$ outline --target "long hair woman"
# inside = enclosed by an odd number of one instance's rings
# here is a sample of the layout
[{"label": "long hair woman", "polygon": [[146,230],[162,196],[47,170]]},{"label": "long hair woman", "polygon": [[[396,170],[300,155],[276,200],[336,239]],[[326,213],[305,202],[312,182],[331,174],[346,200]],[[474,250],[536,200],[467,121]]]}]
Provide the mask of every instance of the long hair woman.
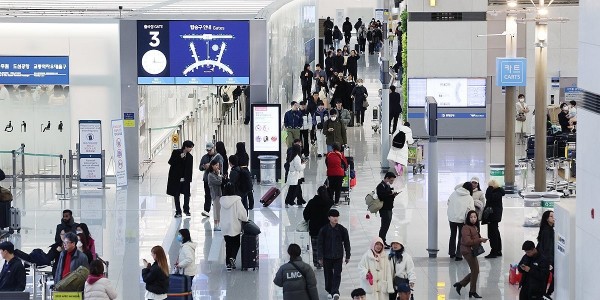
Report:
[{"label": "long hair woman", "polygon": [[483,243],[487,242],[487,239],[480,236],[478,228],[478,216],[476,211],[472,210],[467,213],[464,225],[461,230],[461,245],[460,247],[461,253],[468,264],[471,272],[465,276],[461,281],[453,285],[459,295],[462,288],[469,284],[470,284],[469,298],[483,298],[476,293],[478,274],[479,276],[479,264],[476,256],[472,255],[472,250],[478,248]]},{"label": "long hair woman", "polygon": [[[538,240],[537,249],[547,260],[552,267],[551,272],[554,276],[554,245],[555,240],[554,236],[554,224],[555,226],[554,211],[547,211],[543,213],[540,225],[540,227],[537,239]],[[545,296],[551,296],[554,290],[554,280],[552,280],[548,289]]]},{"label": "long hair woman", "polygon": [[151,253],[154,263],[150,264],[145,258],[143,261],[145,267],[142,271],[142,276],[143,280],[146,284],[146,288],[145,299],[150,299],[157,300],[166,299],[169,286],[169,267],[164,249],[160,246],[155,246],[151,249]]},{"label": "long hair woman", "polygon": [[216,141],[215,148],[216,152],[220,154],[223,159],[223,164],[222,169],[221,171],[224,176],[227,177],[229,168],[227,157],[228,157],[224,143],[222,141],[218,141],[217,143]]},{"label": "long hair woman", "polygon": [[95,260],[96,258],[95,240],[93,239],[89,230],[87,224],[83,223],[78,224],[78,225],[76,229],[78,234],[83,233],[87,240],[88,244],[88,248],[90,251],[92,255],[92,259]]},{"label": "long hair woman", "polygon": [[289,170],[288,177],[286,182],[289,187],[285,200],[286,207],[289,207],[291,205],[295,205],[296,199],[298,199],[297,204],[298,206],[302,206],[306,203],[302,196],[302,191],[300,181],[304,176],[304,169],[306,165],[300,158],[301,152],[301,146],[296,144],[292,145],[292,151],[288,159],[290,165]]}]

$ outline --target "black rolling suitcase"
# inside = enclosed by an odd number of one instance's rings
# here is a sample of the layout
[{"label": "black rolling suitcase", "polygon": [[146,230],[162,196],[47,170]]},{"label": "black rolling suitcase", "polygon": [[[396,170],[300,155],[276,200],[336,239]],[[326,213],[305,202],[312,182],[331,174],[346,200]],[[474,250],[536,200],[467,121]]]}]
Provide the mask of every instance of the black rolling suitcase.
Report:
[{"label": "black rolling suitcase", "polygon": [[257,235],[242,234],[241,245],[241,249],[242,271],[247,271],[245,270],[251,269],[256,270],[259,266],[259,239]]}]

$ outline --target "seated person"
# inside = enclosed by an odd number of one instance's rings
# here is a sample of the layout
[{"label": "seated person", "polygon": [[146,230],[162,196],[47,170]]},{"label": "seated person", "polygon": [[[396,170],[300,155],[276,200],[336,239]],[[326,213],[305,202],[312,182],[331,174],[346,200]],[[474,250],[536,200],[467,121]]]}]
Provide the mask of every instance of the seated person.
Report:
[{"label": "seated person", "polygon": [[19,258],[15,257],[14,252],[14,246],[10,241],[0,243],[0,253],[5,262],[0,273],[0,291],[24,291],[26,284],[26,274],[24,266]]},{"label": "seated person", "polygon": [[60,233],[62,229],[66,233],[72,232],[75,233],[78,226],[77,222],[76,224],[72,215],[72,211],[67,209],[68,210],[63,210],[63,216],[61,220],[61,223],[57,225],[56,229],[55,238],[55,244],[60,245],[62,245],[63,241],[61,240]]},{"label": "seated person", "polygon": [[88,257],[83,253],[77,249],[78,236],[75,233],[69,232],[65,234],[64,243],[63,247],[64,249],[61,253],[56,266],[56,271],[54,277],[54,282],[57,283],[62,279],[66,277],[69,273],[75,271],[78,267],[83,266],[89,269]]}]

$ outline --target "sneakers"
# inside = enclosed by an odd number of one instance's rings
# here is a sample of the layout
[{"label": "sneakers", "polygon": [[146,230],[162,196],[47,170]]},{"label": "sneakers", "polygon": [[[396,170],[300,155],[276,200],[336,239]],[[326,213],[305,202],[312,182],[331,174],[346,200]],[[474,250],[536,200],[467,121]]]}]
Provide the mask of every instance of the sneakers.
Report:
[{"label": "sneakers", "polygon": [[181,218],[182,216],[182,214],[180,213],[176,213],[174,216],[174,218]]},{"label": "sneakers", "polygon": [[289,208],[291,206],[289,204],[285,204],[285,208]]},{"label": "sneakers", "polygon": [[329,300],[333,299],[333,297],[330,293],[329,295],[328,293],[327,298]]},{"label": "sneakers", "polygon": [[189,212],[185,212],[185,214],[187,217],[191,217],[191,213]]},{"label": "sneakers", "polygon": [[203,217],[210,217],[209,213],[205,211],[202,211],[201,214]]},{"label": "sneakers", "polygon": [[318,159],[319,158],[323,157],[323,154],[319,153],[320,154],[317,154]]},{"label": "sneakers", "polygon": [[230,266],[229,263],[226,267],[227,272],[231,272],[232,270],[231,264]]},{"label": "sneakers", "polygon": [[487,259],[491,259],[499,257],[498,256],[494,254],[490,254],[484,257]]},{"label": "sneakers", "polygon": [[234,258],[230,258],[229,260],[230,264],[229,265],[232,269],[236,269],[236,265],[235,264],[236,260]]},{"label": "sneakers", "polygon": [[221,231],[221,227],[218,225],[217,224],[214,228],[214,231]]},{"label": "sneakers", "polygon": [[461,261],[464,259],[461,257],[455,257],[455,261]]},{"label": "sneakers", "polygon": [[339,294],[334,294],[333,296],[333,300],[339,300],[340,296]]}]

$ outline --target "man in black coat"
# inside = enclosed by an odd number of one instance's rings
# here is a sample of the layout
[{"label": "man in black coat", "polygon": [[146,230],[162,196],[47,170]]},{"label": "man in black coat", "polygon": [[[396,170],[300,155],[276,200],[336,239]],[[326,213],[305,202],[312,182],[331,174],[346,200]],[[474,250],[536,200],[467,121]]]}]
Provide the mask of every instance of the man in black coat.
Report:
[{"label": "man in black coat", "polygon": [[345,70],[343,69],[344,61],[344,57],[341,49],[338,49],[337,52],[336,57],[335,55],[333,59],[334,67],[334,72],[341,73]]},{"label": "man in black coat", "polygon": [[175,207],[175,218],[179,218],[182,216],[182,212],[180,204],[180,194],[184,194],[184,199],[183,212],[188,216],[192,216],[189,209],[190,187],[193,175],[193,157],[190,152],[191,152],[194,146],[193,142],[188,140],[183,142],[182,148],[180,149],[173,150],[170,158],[168,162],[170,166],[168,177],[167,190],[167,194],[174,197]]},{"label": "man in black coat", "polygon": [[6,261],[0,272],[0,291],[24,291],[26,286],[26,272],[21,260],[14,255],[14,246],[12,242],[7,241],[0,243],[0,257]]},{"label": "man in black coat", "polygon": [[300,80],[302,89],[303,97],[302,95],[303,100],[309,99],[311,91],[312,87],[312,83],[314,75],[312,71],[310,69],[310,65],[306,63],[303,70],[300,74]]},{"label": "man in black coat", "polygon": [[352,28],[352,24],[349,20],[349,17],[346,17],[345,21],[342,26],[342,30],[344,34],[345,42],[346,45],[348,45],[350,41]]},{"label": "man in black coat", "polygon": [[392,216],[392,212],[394,199],[399,193],[394,191],[391,186],[396,178],[395,174],[391,172],[387,172],[384,177],[383,181],[376,187],[376,192],[379,200],[383,201],[383,206],[379,212],[381,219],[381,226],[379,232],[379,236],[383,241],[386,249],[389,249],[390,247],[386,242],[386,236],[388,231],[391,224]]},{"label": "man in black coat", "polygon": [[347,65],[348,73],[353,76],[352,77],[355,81],[358,77],[357,76],[357,71],[358,67],[357,66],[357,62],[360,58],[360,56],[355,50],[351,50],[350,56],[347,59]]},{"label": "man in black coat", "polygon": [[399,117],[402,112],[401,102],[401,98],[400,94],[396,91],[396,87],[393,85],[390,86],[389,103],[389,117],[390,123],[389,128],[391,129],[390,133],[395,132],[397,127]]},{"label": "man in black coat", "polygon": [[334,25],[335,24],[331,21],[330,17],[327,17],[323,24],[324,28],[326,28],[333,29]]},{"label": "man in black coat", "polygon": [[523,274],[519,285],[520,287],[519,300],[542,299],[545,293],[549,276],[549,266],[547,261],[537,250],[534,243],[531,241],[524,241],[522,248],[525,252],[525,254],[519,263],[518,270]]},{"label": "man in black coat", "polygon": [[73,217],[72,215],[72,211],[68,209],[64,210],[63,210],[62,214],[63,216],[61,220],[61,223],[56,226],[55,239],[55,245],[61,245],[63,244],[63,240],[61,238],[60,234],[63,229],[65,233],[65,234],[71,232],[76,233],[76,228],[77,228],[79,224],[75,222]]},{"label": "man in black coat", "polygon": [[358,30],[359,30],[363,23],[361,18],[358,18],[358,20],[355,24],[354,27],[358,35]]}]

